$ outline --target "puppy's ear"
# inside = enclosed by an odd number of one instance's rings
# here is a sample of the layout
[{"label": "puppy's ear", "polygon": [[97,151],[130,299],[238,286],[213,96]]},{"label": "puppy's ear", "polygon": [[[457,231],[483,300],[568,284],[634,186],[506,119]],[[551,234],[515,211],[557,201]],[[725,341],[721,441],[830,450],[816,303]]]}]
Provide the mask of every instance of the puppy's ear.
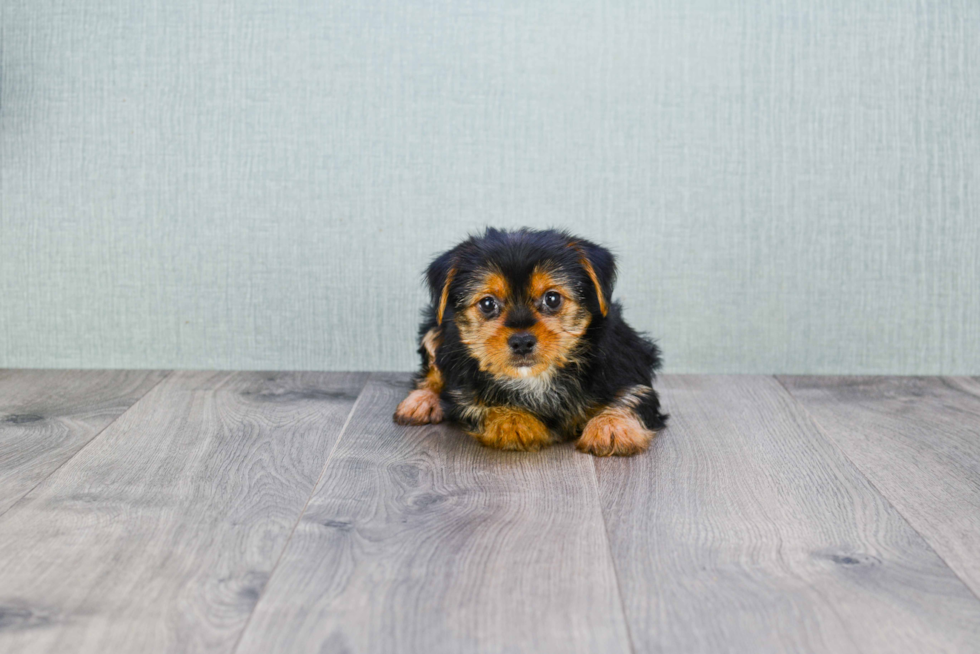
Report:
[{"label": "puppy's ear", "polygon": [[590,279],[595,288],[600,312],[605,317],[608,313],[608,304],[611,300],[612,293],[617,274],[614,255],[605,248],[585,240],[575,240],[568,245],[578,252],[580,264]]},{"label": "puppy's ear", "polygon": [[431,263],[426,272],[426,276],[431,298],[432,304],[437,307],[436,312],[437,323],[441,325],[449,297],[449,290],[456,273],[457,259],[459,246],[440,255]]}]

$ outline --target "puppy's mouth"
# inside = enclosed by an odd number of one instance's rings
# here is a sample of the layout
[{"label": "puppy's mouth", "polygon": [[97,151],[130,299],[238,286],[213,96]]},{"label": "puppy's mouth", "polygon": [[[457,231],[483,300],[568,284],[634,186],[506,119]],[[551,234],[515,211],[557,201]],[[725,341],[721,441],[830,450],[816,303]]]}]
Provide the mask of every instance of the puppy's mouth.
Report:
[{"label": "puppy's mouth", "polygon": [[520,377],[527,377],[541,371],[535,370],[539,363],[538,358],[533,355],[512,355],[510,358],[510,363],[512,367]]}]

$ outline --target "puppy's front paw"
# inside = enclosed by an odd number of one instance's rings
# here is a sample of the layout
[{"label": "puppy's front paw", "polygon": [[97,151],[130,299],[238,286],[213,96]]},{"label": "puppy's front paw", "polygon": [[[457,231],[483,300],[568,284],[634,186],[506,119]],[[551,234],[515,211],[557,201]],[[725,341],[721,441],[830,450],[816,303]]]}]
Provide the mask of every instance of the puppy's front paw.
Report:
[{"label": "puppy's front paw", "polygon": [[483,445],[497,449],[525,451],[536,451],[553,443],[553,436],[546,426],[538,418],[523,410],[505,407],[496,407],[488,410],[484,419],[483,430],[473,434]]},{"label": "puppy's front paw", "polygon": [[631,456],[645,451],[655,433],[647,429],[633,412],[627,408],[618,408],[607,408],[592,418],[586,425],[581,436],[576,443],[577,450],[597,456]]},{"label": "puppy's front paw", "polygon": [[398,406],[393,417],[398,424],[409,425],[435,424],[443,421],[443,414],[438,395],[430,389],[418,389],[411,392]]}]

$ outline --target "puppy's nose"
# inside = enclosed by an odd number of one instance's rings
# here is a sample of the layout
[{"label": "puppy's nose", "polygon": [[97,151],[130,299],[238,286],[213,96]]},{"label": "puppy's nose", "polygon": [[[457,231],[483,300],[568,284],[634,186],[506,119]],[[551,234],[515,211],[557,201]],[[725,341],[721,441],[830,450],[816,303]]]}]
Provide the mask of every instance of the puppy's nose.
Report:
[{"label": "puppy's nose", "polygon": [[509,337],[508,344],[515,355],[527,355],[534,349],[536,342],[536,337],[528,332],[518,332]]}]

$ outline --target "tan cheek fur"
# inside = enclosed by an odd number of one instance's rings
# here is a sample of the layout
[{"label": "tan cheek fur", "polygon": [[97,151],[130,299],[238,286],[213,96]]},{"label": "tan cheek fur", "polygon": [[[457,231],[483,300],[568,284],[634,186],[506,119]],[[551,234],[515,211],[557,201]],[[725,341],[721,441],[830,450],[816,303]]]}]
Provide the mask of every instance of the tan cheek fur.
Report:
[{"label": "tan cheek fur", "polygon": [[546,367],[553,365],[561,367],[574,360],[574,353],[590,322],[590,317],[587,311],[570,299],[566,299],[558,313],[553,315],[537,314],[538,322],[530,331],[539,340],[539,355]]},{"label": "tan cheek fur", "polygon": [[471,353],[479,362],[481,370],[497,375],[504,374],[511,368],[509,364],[510,354],[507,340],[511,331],[503,326],[503,316],[487,321],[476,306],[472,306],[464,312],[457,315],[457,324],[461,340],[468,348]]}]

